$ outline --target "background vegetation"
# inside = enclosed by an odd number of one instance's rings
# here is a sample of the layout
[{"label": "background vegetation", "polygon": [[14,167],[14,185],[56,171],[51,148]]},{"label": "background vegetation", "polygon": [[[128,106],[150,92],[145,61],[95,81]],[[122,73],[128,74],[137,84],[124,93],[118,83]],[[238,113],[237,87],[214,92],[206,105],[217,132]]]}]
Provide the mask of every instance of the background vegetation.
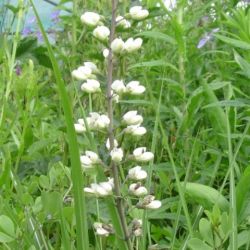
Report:
[{"label": "background vegetation", "polygon": [[[237,1],[230,0],[220,1],[178,1],[178,6],[171,11],[155,0],[141,1],[121,1],[119,12],[124,15],[132,4],[142,5],[151,12],[148,18],[122,34],[126,37],[143,37],[143,48],[140,52],[124,59],[117,69],[115,76],[131,80],[136,78],[148,88],[144,95],[135,100],[128,97],[121,100],[119,108],[122,113],[126,108],[139,110],[144,115],[144,124],[149,133],[136,143],[147,146],[155,155],[154,162],[147,167],[153,177],[146,184],[162,203],[162,207],[147,214],[147,225],[139,242],[138,249],[250,249],[250,227],[249,223],[250,207],[250,168],[249,164],[250,146],[250,85],[250,8],[236,8]],[[69,145],[78,145],[81,153],[92,144],[88,137],[68,137],[66,129],[71,119],[76,120],[89,112],[88,98],[80,91],[80,85],[71,78],[71,71],[88,59],[96,62],[103,73],[102,82],[106,80],[106,67],[102,53],[103,47],[80,22],[79,16],[86,10],[95,11],[111,18],[111,1],[73,1],[73,7],[69,15],[61,15],[58,25],[63,30],[54,32],[53,44],[50,48],[46,42],[37,39],[34,32],[27,36],[21,35],[25,14],[31,3],[19,0],[19,6],[4,6],[15,14],[15,33],[9,36],[10,26],[0,36],[0,101],[1,105],[0,130],[0,249],[74,249],[81,233],[77,230],[75,217],[77,201],[73,202],[72,182],[89,183],[86,178],[80,181],[79,176],[71,177],[72,163]],[[113,216],[104,201],[100,201],[100,216],[96,212],[94,200],[79,198],[86,210],[87,218],[83,218],[88,229],[90,249],[118,249],[119,240],[113,235],[100,241],[96,238],[92,225],[98,215],[106,222]],[[98,95],[92,100],[96,110],[106,113],[105,96]],[[105,157],[105,138],[94,142],[100,154]],[[135,143],[128,140],[122,146],[129,152],[133,151]],[[136,215],[128,211],[128,218],[133,219]],[[71,106],[73,110],[73,117],[69,118]],[[53,33],[47,30],[47,36]]]}]

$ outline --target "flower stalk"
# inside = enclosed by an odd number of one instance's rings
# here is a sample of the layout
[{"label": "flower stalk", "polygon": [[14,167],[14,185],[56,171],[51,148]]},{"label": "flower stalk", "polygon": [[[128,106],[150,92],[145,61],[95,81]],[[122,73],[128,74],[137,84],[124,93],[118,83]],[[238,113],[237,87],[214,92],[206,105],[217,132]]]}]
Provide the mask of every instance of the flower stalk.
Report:
[{"label": "flower stalk", "polygon": [[[110,151],[112,151],[115,145],[114,133],[113,120],[113,114],[112,93],[112,89],[111,87],[113,79],[113,57],[112,55],[111,44],[115,37],[116,14],[116,13],[118,2],[117,0],[112,0],[112,15],[110,31],[109,43],[109,47],[107,75],[107,94],[108,116],[110,120],[108,131],[108,135],[110,146]],[[111,167],[112,173],[114,180],[114,191],[116,204],[118,211],[121,223],[123,229],[124,239],[126,241],[128,249],[132,249],[126,218],[124,208],[123,200],[121,194],[120,187],[119,172],[117,164],[112,160],[111,161]]]}]

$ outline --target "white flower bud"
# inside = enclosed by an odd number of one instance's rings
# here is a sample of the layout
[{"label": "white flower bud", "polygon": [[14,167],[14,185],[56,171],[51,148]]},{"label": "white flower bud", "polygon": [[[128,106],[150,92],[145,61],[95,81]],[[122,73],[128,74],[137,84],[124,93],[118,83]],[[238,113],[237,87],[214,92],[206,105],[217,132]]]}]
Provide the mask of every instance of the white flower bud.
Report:
[{"label": "white flower bud", "polygon": [[108,27],[104,26],[98,26],[98,27],[94,29],[93,33],[94,37],[95,37],[103,41],[107,39],[110,34],[110,31]]},{"label": "white flower bud", "polygon": [[146,88],[144,86],[140,85],[139,81],[133,81],[129,82],[126,86],[127,92],[134,95],[139,95],[145,92]]},{"label": "white flower bud", "polygon": [[75,124],[74,125],[75,131],[78,133],[82,133],[86,131],[86,128],[83,124],[77,123]]},{"label": "white flower bud", "polygon": [[146,134],[147,131],[146,128],[139,125],[132,125],[128,126],[125,130],[126,133],[131,134],[135,136],[141,136],[145,134]]},{"label": "white flower bud", "polygon": [[133,152],[133,154],[135,158],[135,160],[143,162],[147,162],[152,160],[154,158],[154,154],[152,152],[148,152],[146,151],[146,147],[138,147],[140,148],[136,148]]},{"label": "white flower bud", "polygon": [[136,204],[138,205],[135,205],[139,208],[148,209],[156,209],[160,208],[162,204],[161,201],[157,200],[154,199],[156,198],[152,195],[148,195],[144,197],[143,200]]},{"label": "white flower bud", "polygon": [[113,52],[117,54],[121,53],[124,49],[125,44],[123,40],[121,38],[117,38],[113,40],[111,44],[111,48]]},{"label": "white flower bud", "polygon": [[92,62],[86,61],[88,62],[84,62],[84,66],[90,68],[91,69],[93,73],[98,73],[99,71],[96,65],[97,64],[95,64]]},{"label": "white flower bud", "polygon": [[126,88],[123,81],[121,80],[115,80],[112,84],[111,86],[112,90],[119,94],[125,93],[126,92]]},{"label": "white flower bud", "polygon": [[133,52],[141,48],[143,41],[141,38],[135,38],[137,39],[129,38],[125,43],[125,47],[124,45],[125,50],[129,53]]},{"label": "white flower bud", "polygon": [[78,69],[72,71],[72,77],[76,78],[78,80],[84,80],[88,79],[91,75],[92,74],[92,70],[88,67],[84,66],[80,66],[79,68],[78,66]]},{"label": "white flower bud", "polygon": [[105,59],[106,58],[109,56],[109,49],[105,48],[103,51],[103,55]]},{"label": "white flower bud", "polygon": [[146,18],[149,14],[148,10],[144,9],[142,9],[142,6],[135,6],[131,8],[130,8],[129,12],[131,16],[132,19],[137,20],[141,20]]},{"label": "white flower bud", "polygon": [[100,159],[99,161],[99,156],[94,152],[90,151],[86,151],[85,154],[85,155],[80,156],[81,166],[82,164],[83,169],[89,169],[94,168],[94,165],[98,163],[99,163]]},{"label": "white flower bud", "polygon": [[137,111],[128,111],[127,113],[123,115],[123,119],[126,124],[129,125],[140,125],[143,121],[143,117],[141,115],[137,115]]},{"label": "white flower bud", "polygon": [[121,16],[117,16],[116,20],[117,26],[124,28],[122,29],[127,29],[131,27],[131,23],[123,17]]},{"label": "white flower bud", "polygon": [[111,157],[114,162],[118,162],[117,163],[122,161],[123,157],[123,150],[120,148],[113,148],[113,149],[110,153]]},{"label": "white flower bud", "polygon": [[111,90],[112,100],[116,103],[120,102],[119,101],[119,95],[113,92],[115,91]]},{"label": "white flower bud", "polygon": [[87,82],[83,83],[81,86],[81,90],[82,90],[88,93],[92,93],[99,92],[101,91],[100,87],[100,83],[96,80],[92,79],[87,79]]},{"label": "white flower bud", "polygon": [[96,26],[100,20],[101,16],[100,18],[100,15],[94,12],[85,12],[82,16],[81,14],[81,18],[80,18],[82,23],[83,23],[90,26]]},{"label": "white flower bud", "polygon": [[134,183],[130,185],[129,188],[129,192],[134,195],[138,197],[144,196],[147,195],[148,192],[146,188],[139,183]]},{"label": "white flower bud", "polygon": [[142,169],[140,166],[135,166],[137,167],[131,168],[128,172],[128,178],[132,180],[142,180],[147,178],[147,172],[143,170]]},{"label": "white flower bud", "polygon": [[[110,149],[110,144],[109,137],[106,142],[106,147],[109,151]],[[118,143],[116,139],[114,139],[114,148],[117,148],[118,147]]]}]

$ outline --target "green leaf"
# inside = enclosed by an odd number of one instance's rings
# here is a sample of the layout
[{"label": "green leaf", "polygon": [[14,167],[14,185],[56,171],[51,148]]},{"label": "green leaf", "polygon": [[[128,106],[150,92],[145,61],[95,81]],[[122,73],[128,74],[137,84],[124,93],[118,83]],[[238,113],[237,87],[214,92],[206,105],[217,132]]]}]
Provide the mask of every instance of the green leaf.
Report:
[{"label": "green leaf", "polygon": [[142,32],[138,34],[138,36],[142,36],[155,39],[158,40],[162,40],[171,44],[174,45],[176,44],[176,42],[174,38],[161,32],[157,31],[144,31],[146,32]]},{"label": "green leaf", "polygon": [[134,68],[147,67],[169,67],[175,71],[178,72],[178,70],[174,65],[163,60],[154,60],[150,61],[142,62],[132,65],[128,68],[129,70]]},{"label": "green leaf", "polygon": [[41,198],[44,210],[47,214],[57,218],[59,217],[62,206],[62,196],[61,194],[57,192],[53,192],[49,193],[47,192],[43,192]]},{"label": "green leaf", "polygon": [[189,240],[188,245],[191,250],[213,250],[213,248],[209,246],[205,243],[199,239],[197,238],[193,238]]},{"label": "green leaf", "polygon": [[213,235],[212,231],[211,224],[207,219],[203,218],[202,218],[199,223],[199,230],[203,239],[208,243],[211,245],[213,245]]},{"label": "green leaf", "polygon": [[14,240],[15,240],[15,228],[14,224],[10,218],[9,217],[5,215],[1,215],[0,218],[0,242],[7,243],[5,242],[10,242]]},{"label": "green leaf", "polygon": [[245,42],[240,40],[235,39],[224,36],[223,35],[215,34],[216,37],[220,40],[235,47],[247,50],[250,50],[250,43]]},{"label": "green leaf", "polygon": [[[228,210],[229,204],[226,198],[215,189],[211,187],[201,184],[188,182],[185,187],[185,191],[186,195],[190,198],[190,200],[194,201],[201,205],[206,209],[212,208],[215,204],[222,210]],[[181,182],[182,186],[184,185],[183,181],[182,183]]]},{"label": "green leaf", "polygon": [[234,58],[237,63],[240,67],[242,71],[243,74],[248,78],[250,78],[250,63],[249,63],[243,58],[235,51],[234,52]]},{"label": "green leaf", "polygon": [[250,215],[250,172],[250,166],[248,166],[245,170],[240,179],[237,185],[236,190],[236,199],[237,207],[238,221],[240,222],[245,219]]}]

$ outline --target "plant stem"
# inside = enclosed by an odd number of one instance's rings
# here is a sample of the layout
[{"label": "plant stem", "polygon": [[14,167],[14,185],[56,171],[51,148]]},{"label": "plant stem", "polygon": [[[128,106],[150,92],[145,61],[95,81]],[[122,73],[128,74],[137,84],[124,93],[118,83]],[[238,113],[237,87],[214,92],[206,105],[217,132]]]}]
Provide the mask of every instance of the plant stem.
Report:
[{"label": "plant stem", "polygon": [[[110,145],[110,149],[111,151],[114,147],[114,138],[113,117],[113,113],[112,98],[111,87],[113,75],[113,62],[112,57],[111,44],[114,39],[115,33],[115,20],[116,18],[117,0],[112,0],[112,11],[111,30],[109,40],[109,51],[108,62],[107,89],[108,114],[110,121],[108,134]],[[111,162],[111,167],[114,180],[114,188],[115,198],[116,204],[120,219],[123,230],[124,237],[128,247],[128,249],[132,249],[131,244],[129,237],[129,233],[126,220],[124,208],[123,200],[121,196],[120,186],[119,173],[117,165],[112,161]]]}]

